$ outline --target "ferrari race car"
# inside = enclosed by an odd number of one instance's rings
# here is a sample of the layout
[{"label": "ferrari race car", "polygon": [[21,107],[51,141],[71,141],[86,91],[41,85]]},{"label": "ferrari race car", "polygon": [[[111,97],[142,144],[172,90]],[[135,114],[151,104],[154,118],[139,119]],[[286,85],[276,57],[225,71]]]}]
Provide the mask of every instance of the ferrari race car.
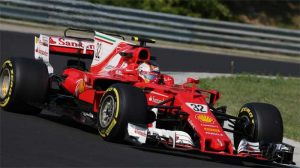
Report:
[{"label": "ferrari race car", "polygon": [[[0,107],[7,111],[27,111],[37,113],[45,109],[68,116],[78,122],[97,128],[100,135],[104,140],[118,142],[126,140],[137,145],[157,146],[176,150],[192,151],[237,157],[252,157],[257,159],[276,162],[282,164],[294,164],[293,159],[294,146],[282,143],[283,135],[283,124],[280,112],[274,105],[262,103],[248,103],[241,107],[238,116],[232,116],[226,113],[226,106],[214,107],[221,94],[215,90],[204,90],[197,87],[199,80],[189,78],[182,84],[175,84],[173,77],[161,73],[146,43],[154,43],[154,40],[146,38],[132,37],[132,40],[138,43],[125,41],[125,37],[115,34],[70,28],[65,30],[64,37],[41,35],[35,38],[34,59],[20,58],[11,58],[4,61],[0,73]],[[52,54],[71,57],[61,74],[56,74],[48,57]],[[91,38],[69,35],[82,32],[92,33]],[[86,68],[85,59],[92,59],[90,67]],[[233,133],[233,143],[225,132]],[[224,121],[229,122],[229,127],[224,127]]]}]

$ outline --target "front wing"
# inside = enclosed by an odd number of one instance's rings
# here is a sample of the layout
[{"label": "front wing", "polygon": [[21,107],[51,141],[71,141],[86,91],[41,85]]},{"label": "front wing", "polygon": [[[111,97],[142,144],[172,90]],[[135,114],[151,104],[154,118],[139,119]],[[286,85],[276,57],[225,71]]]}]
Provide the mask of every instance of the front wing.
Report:
[{"label": "front wing", "polygon": [[[182,131],[172,131],[163,129],[153,128],[145,126],[128,123],[127,131],[128,133],[126,140],[136,145],[148,145],[161,146],[169,149],[189,151],[200,151],[193,142],[191,137],[186,133]],[[272,161],[276,163],[284,164],[288,164],[295,165],[293,159],[294,147],[290,145],[283,143],[278,143],[256,142],[250,142],[244,139],[240,143],[238,149],[235,154],[230,154],[222,152],[204,152],[207,153],[239,157],[250,157],[255,158],[261,160]]]}]

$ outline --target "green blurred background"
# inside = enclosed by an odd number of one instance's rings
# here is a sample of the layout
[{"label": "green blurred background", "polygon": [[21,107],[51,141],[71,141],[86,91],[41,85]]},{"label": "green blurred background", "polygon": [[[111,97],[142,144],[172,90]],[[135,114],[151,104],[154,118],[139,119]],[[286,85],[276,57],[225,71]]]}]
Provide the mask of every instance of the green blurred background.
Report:
[{"label": "green blurred background", "polygon": [[230,0],[87,0],[91,2],[103,4],[117,6],[161,12],[194,17],[212,19],[227,21],[232,21],[236,22],[278,27],[285,28],[300,29],[300,0]]}]

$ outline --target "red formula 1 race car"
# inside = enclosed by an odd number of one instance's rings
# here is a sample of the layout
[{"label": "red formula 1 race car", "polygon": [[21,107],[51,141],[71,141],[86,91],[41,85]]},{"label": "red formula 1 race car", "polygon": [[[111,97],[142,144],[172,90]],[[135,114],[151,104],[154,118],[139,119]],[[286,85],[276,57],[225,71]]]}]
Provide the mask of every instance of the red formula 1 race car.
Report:
[{"label": "red formula 1 race car", "polygon": [[[84,31],[77,29],[67,29],[62,37],[41,35],[35,38],[35,59],[13,58],[4,61],[0,73],[0,107],[6,111],[23,110],[38,112],[44,109],[62,113],[81,123],[93,126],[97,128],[101,137],[108,141],[120,141],[127,140],[139,145],[155,145],[177,150],[188,150],[214,154],[238,157],[250,157],[285,164],[293,164],[293,155],[294,147],[287,144],[282,143],[283,135],[283,125],[281,115],[275,106],[263,103],[250,103],[243,105],[237,117],[226,114],[226,107],[213,107],[220,96],[219,92],[212,90],[203,90],[195,87],[200,81],[192,78],[187,78],[185,84],[174,84],[173,77],[161,73],[158,66],[151,55],[150,48],[146,47],[146,43],[155,43],[152,39],[133,37],[132,40],[139,41],[139,45],[125,41],[123,36],[92,31],[93,37],[87,38],[70,36],[70,32]],[[48,57],[53,53],[76,58],[68,60],[66,67],[61,74],[55,74]],[[88,70],[82,59],[92,59],[91,65]],[[232,142],[225,131],[233,133],[234,141]],[[224,121],[230,122],[230,128],[224,128]]]}]

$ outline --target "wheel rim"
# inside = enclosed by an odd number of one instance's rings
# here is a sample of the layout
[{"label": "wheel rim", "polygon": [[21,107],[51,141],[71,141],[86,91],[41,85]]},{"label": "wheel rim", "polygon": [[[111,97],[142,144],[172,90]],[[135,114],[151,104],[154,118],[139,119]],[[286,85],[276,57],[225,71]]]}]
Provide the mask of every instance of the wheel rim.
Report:
[{"label": "wheel rim", "polygon": [[5,68],[2,72],[0,76],[0,98],[2,99],[6,98],[7,94],[8,96],[10,84],[11,82],[11,78],[9,69]]},{"label": "wheel rim", "polygon": [[111,122],[114,116],[115,111],[115,107],[116,103],[114,98],[112,98],[114,97],[110,95],[106,97],[101,105],[99,115],[99,121],[100,125],[102,128],[106,128]]}]

